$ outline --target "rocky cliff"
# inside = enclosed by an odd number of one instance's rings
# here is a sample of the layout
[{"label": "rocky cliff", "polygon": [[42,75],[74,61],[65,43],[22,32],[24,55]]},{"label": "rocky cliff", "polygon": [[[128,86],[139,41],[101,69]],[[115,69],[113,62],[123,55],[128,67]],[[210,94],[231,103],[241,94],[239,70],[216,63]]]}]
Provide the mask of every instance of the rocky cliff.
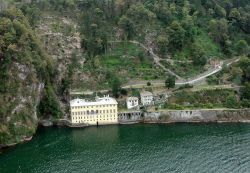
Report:
[{"label": "rocky cliff", "polygon": [[[33,135],[36,129],[38,116],[37,115],[38,106],[41,107],[40,102],[41,98],[44,98],[44,89],[48,88],[48,86],[52,86],[52,81],[53,71],[52,62],[43,49],[39,40],[30,25],[28,21],[21,11],[14,8],[11,8],[0,13],[0,80],[1,78],[0,87],[0,144],[4,145],[13,143],[17,143],[25,138]],[[53,97],[45,95],[53,101]],[[52,94],[54,93],[52,89]]]}]

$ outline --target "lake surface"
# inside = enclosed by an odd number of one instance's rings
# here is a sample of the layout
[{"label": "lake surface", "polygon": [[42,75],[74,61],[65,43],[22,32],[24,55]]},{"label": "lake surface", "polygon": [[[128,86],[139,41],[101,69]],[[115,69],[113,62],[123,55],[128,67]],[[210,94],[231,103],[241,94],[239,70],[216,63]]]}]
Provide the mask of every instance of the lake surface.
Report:
[{"label": "lake surface", "polygon": [[18,146],[8,150],[0,155],[0,173],[7,173],[18,172],[29,173],[58,173],[99,172],[183,172],[197,172],[201,173],[214,172],[230,172],[241,173],[250,172],[250,124],[187,124],[149,125],[137,124],[139,125],[93,127],[82,129],[52,128],[40,129],[32,141]]}]

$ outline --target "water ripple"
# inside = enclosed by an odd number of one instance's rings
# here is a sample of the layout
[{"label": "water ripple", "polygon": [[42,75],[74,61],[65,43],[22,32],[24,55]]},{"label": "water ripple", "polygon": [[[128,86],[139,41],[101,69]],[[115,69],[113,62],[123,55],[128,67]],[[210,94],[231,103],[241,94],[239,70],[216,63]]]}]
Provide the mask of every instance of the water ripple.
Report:
[{"label": "water ripple", "polygon": [[19,146],[0,155],[0,173],[19,172],[43,173],[46,172],[64,173],[69,172],[73,173],[84,172],[130,172],[134,173],[147,172],[156,172],[189,173],[193,172],[206,173],[232,173],[244,173],[250,171],[250,125],[244,124],[202,124],[204,125],[192,124],[160,125],[139,125],[130,126],[118,126],[94,127],[83,129],[42,129],[36,137],[29,143]]}]

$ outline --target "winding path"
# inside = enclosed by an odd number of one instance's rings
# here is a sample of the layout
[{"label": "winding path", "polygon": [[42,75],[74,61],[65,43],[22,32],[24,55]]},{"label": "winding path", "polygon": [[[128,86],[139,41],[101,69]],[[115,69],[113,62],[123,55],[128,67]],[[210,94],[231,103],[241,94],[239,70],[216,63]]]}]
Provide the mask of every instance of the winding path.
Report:
[{"label": "winding path", "polygon": [[[183,85],[187,84],[196,85],[200,83],[203,80],[208,77],[221,71],[222,70],[222,66],[218,66],[205,72],[201,74],[194,77],[195,78],[184,80],[186,79],[177,79],[176,81],[176,85]],[[122,88],[126,89],[131,88],[142,88],[146,86],[148,81],[137,81],[130,84],[124,85]],[[229,66],[234,63],[239,61],[241,59],[239,58],[234,58],[223,62],[223,65],[228,66]],[[159,80],[157,81],[150,81],[152,85],[157,86],[165,86],[165,81],[163,80]]]},{"label": "winding path", "polygon": [[[235,58],[223,61],[221,64],[215,67],[190,79],[186,79],[186,80],[182,78],[170,70],[163,66],[160,62],[160,57],[156,55],[153,51],[149,49],[144,45],[136,41],[128,41],[131,43],[137,44],[139,45],[151,54],[154,59],[155,63],[166,71],[173,75],[177,78],[176,83],[176,85],[185,85],[187,84],[196,85],[198,84],[206,78],[221,71],[222,70],[222,66],[229,66],[234,63],[238,62],[241,59],[239,58]],[[132,81],[128,84],[122,86],[123,89],[136,88],[142,88],[147,86],[148,81],[140,81],[136,80],[138,81]],[[152,86],[165,86],[165,81],[163,80],[157,80],[153,81],[150,81]],[[76,92],[72,91],[69,93],[74,95],[83,94],[92,94],[96,91],[94,91]],[[109,91],[107,90],[101,90],[97,92],[105,93]],[[123,41],[109,41],[112,42],[125,42]]]},{"label": "winding path", "polygon": [[169,69],[168,69],[163,65],[160,63],[161,58],[152,51],[153,50],[146,47],[146,46],[139,42],[135,41],[130,41],[128,42],[133,43],[138,45],[145,49],[148,53],[149,52],[152,57],[153,57],[155,64],[162,68],[162,69],[166,71],[177,78],[178,79],[182,79],[181,77]]},{"label": "winding path", "polygon": [[[163,65],[160,62],[161,58],[152,51],[152,49],[148,48],[143,44],[137,41],[132,40],[128,41],[128,42],[136,44],[140,46],[148,52],[149,52],[152,57],[153,57],[155,63],[164,70],[166,71],[177,78],[176,85],[180,85],[191,84],[193,85],[199,82],[212,75],[217,73],[222,70],[222,65],[230,66],[233,63],[238,62],[240,58],[234,58],[220,63],[222,64],[215,67],[216,68],[209,69],[209,70],[194,77],[186,80],[175,73],[169,69],[168,69]],[[136,86],[142,86],[140,85],[146,86],[146,83],[148,82],[143,81],[139,82],[135,83],[137,84],[126,85],[122,87],[125,88]],[[153,84],[160,85],[165,84],[165,81],[152,81],[151,83]],[[115,42],[119,43],[120,42],[125,42],[123,41],[109,41],[111,42]]]}]

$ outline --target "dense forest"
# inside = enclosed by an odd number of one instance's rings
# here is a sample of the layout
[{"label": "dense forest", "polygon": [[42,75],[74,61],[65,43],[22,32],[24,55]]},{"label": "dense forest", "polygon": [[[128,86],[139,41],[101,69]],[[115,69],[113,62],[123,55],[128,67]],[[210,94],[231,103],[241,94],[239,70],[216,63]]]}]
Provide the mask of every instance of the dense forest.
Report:
[{"label": "dense forest", "polygon": [[[204,71],[212,60],[224,61],[237,57],[241,60],[230,67],[224,67],[220,73],[208,78],[208,84],[220,84],[224,82],[242,86],[239,97],[239,107],[250,107],[250,99],[250,0],[244,0],[154,0],[50,0],[0,0],[0,121],[0,143],[19,141],[24,136],[34,133],[34,128],[29,128],[37,125],[33,115],[38,113],[38,118],[51,117],[57,118],[63,115],[67,108],[62,109],[62,104],[67,103],[70,88],[94,88],[101,85],[113,90],[113,94],[117,96],[121,91],[120,86],[130,80],[165,80],[168,75],[156,68],[149,58],[148,53],[127,42],[136,41],[144,45],[158,55],[166,68],[171,69],[183,78],[191,77]],[[57,19],[52,25],[55,32],[69,37],[76,38],[75,33],[79,33],[81,48],[70,53],[68,60],[62,60],[52,54],[58,47],[48,46],[50,41],[43,41],[43,33],[38,32],[38,28],[44,25],[51,16],[59,16],[75,22],[76,27],[68,26],[64,23],[59,25]],[[62,47],[59,40],[56,45]],[[40,92],[38,85],[44,88]],[[80,83],[83,76],[85,81]],[[124,59],[125,55],[131,59]],[[63,55],[67,53],[62,49]],[[63,64],[65,68],[59,69]],[[115,44],[119,41],[124,43]],[[45,19],[43,16],[50,16]],[[34,104],[37,99],[38,104]]]}]

